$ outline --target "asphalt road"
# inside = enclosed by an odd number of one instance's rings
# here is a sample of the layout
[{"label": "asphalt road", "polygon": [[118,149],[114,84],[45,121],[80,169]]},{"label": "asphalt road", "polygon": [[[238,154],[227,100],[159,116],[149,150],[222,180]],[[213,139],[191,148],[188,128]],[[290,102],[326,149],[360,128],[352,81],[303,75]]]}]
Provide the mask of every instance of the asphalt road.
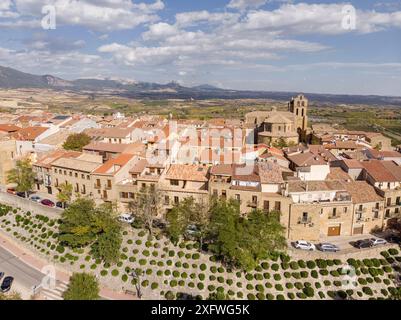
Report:
[{"label": "asphalt road", "polygon": [[26,264],[17,257],[13,255],[6,250],[0,246],[0,271],[5,273],[5,277],[8,276],[14,276],[14,283],[11,290],[16,289],[14,286],[20,288],[25,288],[26,292],[30,292],[33,286],[40,284],[44,275],[40,272]]}]

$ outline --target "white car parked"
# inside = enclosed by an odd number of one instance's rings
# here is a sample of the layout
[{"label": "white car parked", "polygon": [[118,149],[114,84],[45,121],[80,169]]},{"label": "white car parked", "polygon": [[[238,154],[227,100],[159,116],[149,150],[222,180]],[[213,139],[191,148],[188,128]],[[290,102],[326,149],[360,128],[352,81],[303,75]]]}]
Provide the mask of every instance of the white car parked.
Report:
[{"label": "white car parked", "polygon": [[315,245],[309,242],[303,240],[299,240],[294,243],[295,248],[303,250],[313,251],[317,249],[316,248]]},{"label": "white car parked", "polygon": [[387,242],[385,239],[377,238],[372,238],[370,239],[372,246],[384,245],[388,243]]},{"label": "white car parked", "polygon": [[133,217],[129,214],[123,214],[118,217],[118,219],[121,223],[122,222],[126,223],[131,224],[134,222],[134,217]]}]

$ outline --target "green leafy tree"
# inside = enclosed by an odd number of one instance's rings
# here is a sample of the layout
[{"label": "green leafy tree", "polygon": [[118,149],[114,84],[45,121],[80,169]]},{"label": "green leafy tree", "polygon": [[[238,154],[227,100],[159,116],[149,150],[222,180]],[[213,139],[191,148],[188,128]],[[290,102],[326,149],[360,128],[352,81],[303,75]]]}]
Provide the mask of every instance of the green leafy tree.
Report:
[{"label": "green leafy tree", "polygon": [[0,293],[0,301],[3,300],[22,300],[20,293],[16,292],[12,292],[10,293]]},{"label": "green leafy tree", "polygon": [[97,235],[97,241],[92,245],[91,250],[93,256],[107,262],[118,262],[120,255],[120,249],[122,242],[122,232],[120,223],[116,219],[112,209],[112,205],[106,205],[101,206],[96,210],[94,227],[96,231]]},{"label": "green leafy tree", "polygon": [[70,205],[62,214],[61,219],[61,223],[59,227],[59,240],[61,244],[67,245],[73,248],[80,247],[91,246],[91,252],[95,258],[99,258],[108,263],[114,263],[118,261],[120,255],[120,251],[122,240],[122,232],[120,223],[115,219],[115,215],[109,205],[103,205],[96,207],[93,200],[85,198],[79,198]]},{"label": "green leafy tree", "polygon": [[381,142],[377,144],[376,144],[374,148],[375,150],[380,151],[382,148],[382,143]]},{"label": "green leafy tree", "polygon": [[22,160],[18,160],[16,163],[16,167],[7,172],[7,182],[16,184],[16,190],[19,192],[24,192],[26,197],[28,197],[28,192],[32,190],[34,185],[35,173],[33,172],[31,163],[29,159]]},{"label": "green leafy tree", "polygon": [[284,234],[285,228],[280,222],[280,217],[281,213],[278,211],[271,211],[267,214],[260,210],[254,210],[249,214],[245,224],[245,231],[243,235],[246,240],[244,243],[245,249],[251,253],[254,262],[256,263],[261,259],[267,258],[269,252],[283,251],[287,246],[287,242]]},{"label": "green leafy tree", "polygon": [[388,300],[399,300],[397,301],[401,300],[401,287],[399,286],[395,288],[396,289],[392,291],[388,298]]},{"label": "green leafy tree", "polygon": [[73,134],[69,135],[63,145],[63,148],[66,150],[82,151],[82,148],[86,145],[90,143],[91,139],[86,133],[75,133],[77,134]]},{"label": "green leafy tree", "polygon": [[236,266],[245,270],[252,270],[256,267],[260,260],[266,258],[270,252],[274,252],[282,250],[286,248],[286,240],[284,234],[285,228],[280,224],[280,212],[273,211],[267,214],[260,210],[255,210],[248,214],[248,218],[242,218],[240,214],[239,205],[237,201],[231,200],[227,202],[217,200],[211,208],[211,220],[209,230],[209,249],[221,258],[224,263],[229,265]]},{"label": "green leafy tree", "polygon": [[187,228],[190,223],[190,219],[195,206],[193,197],[186,198],[178,204],[175,205],[170,212],[168,212],[166,217],[168,224],[167,232],[172,242],[176,244],[180,238],[185,232]]},{"label": "green leafy tree", "polygon": [[94,229],[95,221],[95,205],[94,201],[86,198],[79,198],[70,205],[61,215],[61,223],[59,226],[59,241],[72,247],[82,247],[93,243],[96,239],[96,230]]},{"label": "green leafy tree", "polygon": [[196,227],[196,232],[191,233],[191,238],[195,238],[200,244],[200,250],[202,247],[204,239],[207,235],[209,222],[210,222],[210,214],[209,201],[203,200],[195,201],[194,197],[188,197],[174,206],[170,212],[166,216],[168,223],[167,233],[173,243],[177,243],[181,236],[188,236],[187,231],[188,227],[192,225]]},{"label": "green leafy tree", "polygon": [[194,204],[194,209],[191,215],[191,220],[196,226],[198,231],[195,235],[200,244],[199,249],[202,250],[203,246],[204,240],[207,236],[211,217],[211,212],[210,207],[211,199],[202,199]]},{"label": "green leafy tree", "polygon": [[160,192],[157,188],[153,187],[143,187],[136,195],[135,200],[132,201],[130,205],[134,217],[142,222],[146,229],[148,229],[150,236],[154,235],[153,234],[153,223],[156,218],[159,214],[161,209],[161,201],[162,197]]},{"label": "green leafy tree", "polygon": [[273,147],[279,148],[281,149],[287,147],[288,147],[288,145],[285,139],[281,137],[278,140],[273,143]]},{"label": "green leafy tree", "polygon": [[63,294],[64,300],[97,300],[100,298],[99,293],[100,289],[99,288],[99,284],[95,276],[91,274],[85,273],[73,273],[70,279],[67,290]]},{"label": "green leafy tree", "polygon": [[223,291],[219,291],[215,290],[217,291],[210,293],[208,298],[206,299],[209,300],[219,300],[221,301],[226,300],[230,300],[230,298],[228,294],[227,294]]},{"label": "green leafy tree", "polygon": [[235,263],[238,249],[238,234],[240,214],[238,202],[231,199],[228,202],[219,200],[215,201],[211,209],[211,218],[208,236],[210,243],[208,247],[213,252],[221,257],[224,263]]},{"label": "green leafy tree", "polygon": [[66,180],[66,183],[60,185],[59,193],[57,194],[57,198],[60,202],[64,203],[63,204],[64,209],[67,202],[68,204],[71,200],[73,192],[73,185],[69,183]]}]

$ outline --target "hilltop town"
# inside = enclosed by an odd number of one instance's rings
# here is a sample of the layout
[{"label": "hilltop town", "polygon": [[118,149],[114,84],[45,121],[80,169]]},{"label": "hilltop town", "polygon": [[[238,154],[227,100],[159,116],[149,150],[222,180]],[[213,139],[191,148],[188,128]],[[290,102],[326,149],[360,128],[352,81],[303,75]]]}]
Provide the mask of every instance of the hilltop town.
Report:
[{"label": "hilltop town", "polygon": [[[276,214],[292,256],[303,258],[295,248],[313,250],[320,244],[328,245],[328,251],[343,252],[352,257],[369,258],[371,254],[377,257],[376,242],[367,244],[366,239],[376,239],[377,244],[389,246],[388,241],[398,238],[401,203],[401,146],[393,146],[391,139],[378,132],[345,130],[323,123],[310,124],[308,120],[309,102],[306,96],[299,94],[288,102],[286,109],[273,107],[247,113],[242,118],[176,119],[172,116],[142,115],[125,116],[121,111],[108,115],[76,113],[53,113],[48,110],[35,109],[23,114],[19,112],[2,113],[0,119],[0,178],[2,203],[37,212],[62,211],[81,199],[93,199],[95,205],[110,204],[121,221],[135,225],[135,221],[140,220],[138,200],[145,194],[153,194],[152,203],[147,203],[154,228],[161,231],[159,238],[170,224],[169,214],[183,209],[190,199],[196,206],[195,216],[214,201],[228,201],[237,205],[241,217],[246,218],[258,209],[267,216]],[[21,161],[28,161],[34,179],[30,188],[22,190],[16,181],[10,182],[10,171],[21,166]],[[168,288],[156,293],[147,292],[147,298],[175,297],[173,280],[167,280]],[[127,243],[142,243],[134,228],[125,234]],[[188,290],[195,296],[205,291],[204,284],[190,285]],[[334,291],[312,294],[309,289],[301,289],[315,298],[334,295]],[[354,248],[348,243],[360,240],[361,248],[373,248],[373,253]],[[66,258],[56,254],[56,260],[69,270]],[[58,242],[49,242],[48,247],[63,253]],[[294,295],[289,289],[287,298],[306,298],[305,293]],[[121,291],[121,285],[115,280],[109,283],[114,290]],[[197,225],[193,222],[185,235],[188,242],[188,231],[198,232]],[[253,300],[252,285],[248,285],[246,298]],[[277,298],[282,298],[281,289],[276,284]],[[368,288],[363,290],[359,296],[370,296]],[[162,286],[161,281],[152,283],[152,289]],[[378,288],[372,295],[383,295],[383,289]],[[27,237],[15,230],[18,240]],[[8,224],[6,220],[2,220],[3,232]],[[98,273],[107,278],[107,269]],[[214,291],[214,285],[209,283],[208,291]],[[114,268],[113,275],[117,276],[121,272]],[[89,268],[96,271],[97,262]],[[146,260],[130,258],[131,262]],[[122,281],[126,281],[128,276],[123,274]],[[86,269],[85,264],[81,264],[80,269]],[[71,188],[65,197],[67,186]],[[48,251],[45,247],[40,254]],[[73,250],[70,257],[78,252]],[[257,296],[261,300],[260,289]],[[346,293],[354,297],[356,293]],[[7,228],[10,234],[14,229]],[[287,289],[294,287],[289,283]],[[237,298],[244,297],[238,293]],[[268,298],[275,297],[269,293]]]},{"label": "hilltop town", "polygon": [[[246,214],[255,207],[267,211],[278,209],[289,239],[319,240],[321,236],[367,234],[376,228],[385,228],[400,211],[401,154],[399,149],[391,147],[391,140],[380,133],[342,130],[323,124],[308,125],[308,100],[302,94],[288,102],[288,111],[258,111],[247,113],[244,119],[177,120],[155,116],[126,117],[119,112],[107,117],[63,114],[59,115],[41,111],[23,115],[2,114],[0,127],[2,160],[0,166],[0,183],[7,187],[6,174],[18,158],[30,157],[36,175],[34,191],[55,199],[61,185],[68,182],[74,185],[73,197],[88,196],[99,202],[117,202],[120,212],[126,212],[128,203],[143,186],[157,188],[164,196],[163,207],[158,214],[161,219],[173,205],[190,196],[202,201],[211,196],[237,199],[241,205],[241,213]],[[62,146],[68,136],[75,133],[85,133],[92,140],[80,151],[64,150]]]}]

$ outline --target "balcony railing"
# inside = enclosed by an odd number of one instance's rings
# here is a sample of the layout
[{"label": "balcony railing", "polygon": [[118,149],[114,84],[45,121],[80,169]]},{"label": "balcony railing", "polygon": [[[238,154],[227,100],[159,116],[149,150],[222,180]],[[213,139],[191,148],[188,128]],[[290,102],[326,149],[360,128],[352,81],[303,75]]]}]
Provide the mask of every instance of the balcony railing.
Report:
[{"label": "balcony railing", "polygon": [[360,217],[356,219],[357,224],[358,223],[371,221],[370,220],[370,218],[362,217]]},{"label": "balcony railing", "polygon": [[299,218],[298,220],[298,224],[310,224],[312,223],[312,219],[310,218]]},{"label": "balcony railing", "polygon": [[101,189],[101,185],[100,184],[96,184],[95,182],[94,187],[96,189]]}]

